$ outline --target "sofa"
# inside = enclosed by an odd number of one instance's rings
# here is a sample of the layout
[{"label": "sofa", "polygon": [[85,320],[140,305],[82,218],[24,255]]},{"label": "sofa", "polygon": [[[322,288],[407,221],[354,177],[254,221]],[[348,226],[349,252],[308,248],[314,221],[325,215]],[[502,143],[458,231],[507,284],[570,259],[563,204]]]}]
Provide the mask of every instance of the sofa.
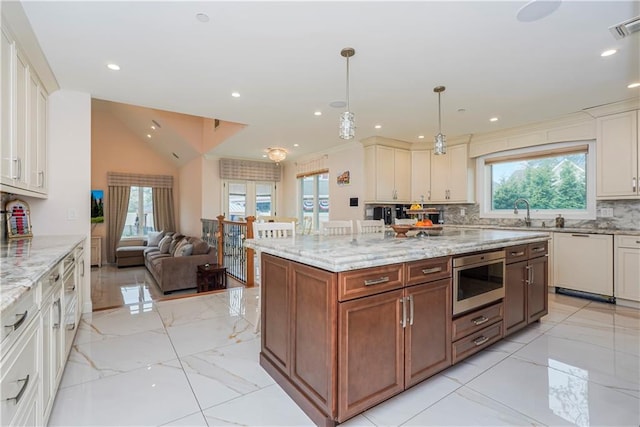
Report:
[{"label": "sofa", "polygon": [[149,246],[143,252],[145,266],[154,278],[164,294],[179,290],[197,288],[197,265],[216,264],[217,260],[216,251],[206,242],[196,237],[184,236],[178,233],[166,234],[156,246]]}]

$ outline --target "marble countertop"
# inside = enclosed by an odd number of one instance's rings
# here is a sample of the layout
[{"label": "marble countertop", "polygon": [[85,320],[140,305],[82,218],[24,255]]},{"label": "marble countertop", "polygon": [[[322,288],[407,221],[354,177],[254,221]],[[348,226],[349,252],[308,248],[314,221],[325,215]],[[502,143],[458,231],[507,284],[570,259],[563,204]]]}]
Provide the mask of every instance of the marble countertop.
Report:
[{"label": "marble countertop", "polygon": [[592,234],[630,235],[635,236],[640,236],[640,229],[620,229],[598,228],[574,227],[565,227],[561,228],[553,227],[539,227],[509,226],[487,225],[476,225],[471,224],[467,225],[453,225],[449,227],[472,229],[486,229],[509,230],[536,231],[573,233]]},{"label": "marble countertop", "polygon": [[79,243],[84,240],[86,236],[74,235],[66,235],[62,236],[37,236],[30,238],[10,240],[0,243],[0,313],[20,298],[23,293],[36,284],[38,280],[60,261]]},{"label": "marble countertop", "polygon": [[454,255],[548,240],[550,236],[548,232],[483,229],[473,229],[453,227],[446,227],[443,231],[429,236],[419,237],[410,234],[408,238],[396,238],[393,233],[380,233],[340,236],[306,235],[283,239],[249,239],[244,242],[247,247],[277,256],[334,272],[339,272],[450,255]]}]

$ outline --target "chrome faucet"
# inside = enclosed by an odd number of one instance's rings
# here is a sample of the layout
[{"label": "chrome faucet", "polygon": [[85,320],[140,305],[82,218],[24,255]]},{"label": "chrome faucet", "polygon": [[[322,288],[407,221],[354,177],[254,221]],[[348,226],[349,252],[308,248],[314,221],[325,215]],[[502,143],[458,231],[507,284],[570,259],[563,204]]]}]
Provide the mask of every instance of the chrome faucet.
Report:
[{"label": "chrome faucet", "polygon": [[526,205],[527,213],[526,211],[526,216],[524,220],[527,227],[531,227],[530,209],[530,205],[528,201],[524,198],[519,198],[515,200],[514,205],[514,214],[518,214],[518,207],[517,207],[519,202],[524,202]]}]

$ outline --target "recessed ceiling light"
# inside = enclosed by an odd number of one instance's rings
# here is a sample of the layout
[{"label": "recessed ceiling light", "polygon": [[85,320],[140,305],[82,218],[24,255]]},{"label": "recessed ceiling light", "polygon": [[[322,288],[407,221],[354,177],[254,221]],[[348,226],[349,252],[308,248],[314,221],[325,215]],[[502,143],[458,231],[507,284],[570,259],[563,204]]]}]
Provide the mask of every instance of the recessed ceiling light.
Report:
[{"label": "recessed ceiling light", "polygon": [[343,108],[347,105],[345,101],[334,101],[329,104],[332,108]]},{"label": "recessed ceiling light", "polygon": [[606,50],[601,53],[601,57],[607,57],[615,54],[618,51],[615,49],[608,49],[610,50]]},{"label": "recessed ceiling light", "polygon": [[561,0],[531,0],[519,9],[516,16],[519,22],[531,22],[539,20],[546,17],[554,12],[561,4]]},{"label": "recessed ceiling light", "polygon": [[208,15],[204,13],[197,13],[196,15],[196,19],[200,22],[204,23],[209,22],[210,19]]},{"label": "recessed ceiling light", "polygon": [[320,111],[315,111],[314,114],[316,116],[321,116],[322,114],[322,112]]},{"label": "recessed ceiling light", "polygon": [[420,135],[419,134],[418,139],[423,139],[426,137],[424,135]]},{"label": "recessed ceiling light", "polygon": [[640,83],[638,82],[634,82],[636,83],[629,84],[627,87],[631,89],[635,88],[640,87]]},{"label": "recessed ceiling light", "polygon": [[238,92],[232,92],[231,96],[236,98],[240,97],[240,93]]},{"label": "recessed ceiling light", "polygon": [[492,122],[497,122],[499,120],[498,117],[493,117],[489,119],[491,123]]},{"label": "recessed ceiling light", "polygon": [[381,129],[382,126],[378,124],[379,125],[375,125],[374,128],[377,129]]},{"label": "recessed ceiling light", "polygon": [[265,158],[267,157],[267,154],[263,154],[262,157]]},{"label": "recessed ceiling light", "polygon": [[460,108],[457,110],[459,113],[463,113],[466,112],[466,109],[464,108]]},{"label": "recessed ceiling light", "polygon": [[150,138],[153,136],[151,134],[147,134],[147,137]]},{"label": "recessed ceiling light", "polygon": [[114,63],[109,63],[108,65],[107,63],[107,68],[114,71],[118,71],[120,70],[120,66]]},{"label": "recessed ceiling light", "polygon": [[297,144],[292,145],[295,147],[299,147],[299,144],[295,143]]},{"label": "recessed ceiling light", "polygon": [[155,130],[156,128],[153,124],[151,127],[152,130]]}]

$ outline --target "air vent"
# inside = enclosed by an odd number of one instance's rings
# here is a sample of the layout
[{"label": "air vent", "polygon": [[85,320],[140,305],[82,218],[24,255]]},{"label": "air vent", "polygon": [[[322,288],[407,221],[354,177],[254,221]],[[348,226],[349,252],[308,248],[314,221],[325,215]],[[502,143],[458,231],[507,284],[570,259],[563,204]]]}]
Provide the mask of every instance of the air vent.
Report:
[{"label": "air vent", "polygon": [[628,20],[613,26],[609,28],[615,39],[622,39],[628,36],[633,33],[640,31],[640,16],[636,17]]},{"label": "air vent", "polygon": [[214,129],[218,128],[220,124],[220,120],[218,119],[214,119]]},{"label": "air vent", "polygon": [[153,120],[151,120],[154,125],[158,128],[161,128],[161,126],[157,121]]},{"label": "air vent", "polygon": [[177,159],[179,159],[179,156],[174,152],[172,152],[172,155]]}]

